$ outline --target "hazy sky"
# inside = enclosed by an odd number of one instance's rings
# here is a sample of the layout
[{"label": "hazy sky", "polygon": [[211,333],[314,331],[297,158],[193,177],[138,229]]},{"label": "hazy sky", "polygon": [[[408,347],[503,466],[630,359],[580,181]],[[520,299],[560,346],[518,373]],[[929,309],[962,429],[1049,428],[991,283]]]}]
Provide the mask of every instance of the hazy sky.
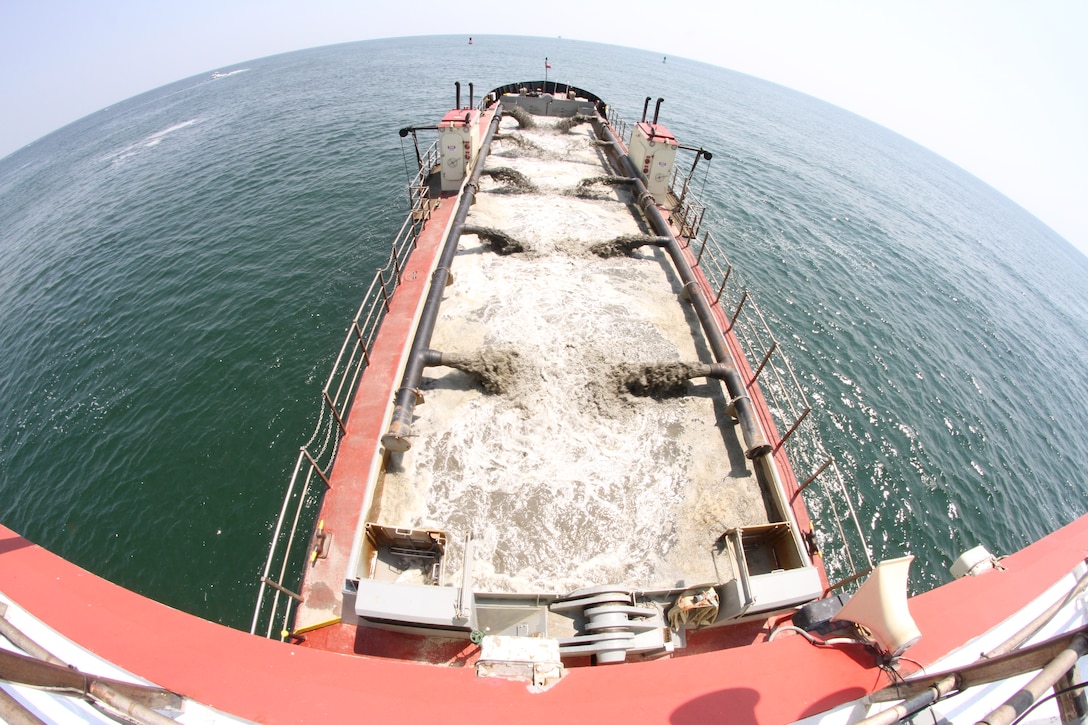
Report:
[{"label": "hazy sky", "polygon": [[[187,76],[266,55],[333,43],[393,36],[443,34],[507,34],[555,36],[635,47],[712,63],[808,93],[877,122],[948,158],[1012,198],[1087,253],[1088,243],[1088,0],[697,0],[598,2],[551,0],[547,3],[427,0],[402,3],[371,0],[191,0],[161,4],[152,0],[0,0],[0,158],[64,125],[115,102]],[[564,79],[591,88],[590,79]]]}]

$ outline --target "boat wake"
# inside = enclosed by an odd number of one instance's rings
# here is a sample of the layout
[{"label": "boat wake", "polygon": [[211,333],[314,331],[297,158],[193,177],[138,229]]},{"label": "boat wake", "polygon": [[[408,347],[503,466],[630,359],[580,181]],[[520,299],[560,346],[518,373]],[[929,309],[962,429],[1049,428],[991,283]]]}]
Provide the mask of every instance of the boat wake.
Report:
[{"label": "boat wake", "polygon": [[108,158],[109,163],[113,166],[118,166],[139,155],[145,150],[157,146],[168,136],[184,129],[200,123],[203,119],[195,118],[171,126],[148,135],[138,142],[130,145]]}]

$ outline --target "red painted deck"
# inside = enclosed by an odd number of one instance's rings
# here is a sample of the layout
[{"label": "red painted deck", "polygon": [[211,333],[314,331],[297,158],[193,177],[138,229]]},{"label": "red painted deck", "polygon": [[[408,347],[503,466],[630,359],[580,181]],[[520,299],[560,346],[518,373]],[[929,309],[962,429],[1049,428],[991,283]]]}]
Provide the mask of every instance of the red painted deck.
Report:
[{"label": "red painted deck", "polygon": [[[318,651],[259,638],[187,615],[123,589],[93,575],[0,527],[0,584],[4,593],[54,628],[103,657],[158,684],[230,713],[265,723],[311,722],[326,718],[395,717],[408,722],[469,718],[476,722],[552,723],[565,719],[628,719],[639,722],[703,723],[708,722],[789,722],[850,700],[886,684],[886,679],[867,657],[813,647],[799,637],[654,662],[574,669],[550,691],[532,695],[521,683],[476,679],[472,668],[432,666]],[[924,636],[908,656],[928,664],[952,646],[978,635],[1003,620],[1088,556],[1088,515],[1002,562],[1007,570],[951,583],[911,600],[911,610]]]}]

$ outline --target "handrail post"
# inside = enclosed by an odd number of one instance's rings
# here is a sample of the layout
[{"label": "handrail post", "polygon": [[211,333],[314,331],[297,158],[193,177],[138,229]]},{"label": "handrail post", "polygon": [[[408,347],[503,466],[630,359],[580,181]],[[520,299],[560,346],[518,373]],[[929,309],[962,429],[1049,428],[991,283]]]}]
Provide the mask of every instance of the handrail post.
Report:
[{"label": "handrail post", "polygon": [[359,325],[357,320],[353,320],[353,328],[356,335],[363,358],[368,367],[370,363],[369,353],[367,349],[366,342],[361,328]]},{"label": "handrail post", "polygon": [[772,355],[777,347],[778,343],[775,339],[765,354],[760,364],[757,368],[748,384],[748,388],[755,383]]},{"label": "handrail post", "polygon": [[826,594],[834,590],[856,581],[862,577],[870,573],[873,569],[871,566],[865,569],[835,583],[828,586],[824,593]]},{"label": "handrail post", "polygon": [[325,389],[322,394],[325,401],[329,407],[341,430],[345,434],[347,433],[346,426],[343,421],[331,398]]},{"label": "handrail post", "polygon": [[261,577],[261,582],[267,585],[293,599],[300,603],[304,603],[304,598],[300,595],[292,591],[272,580],[266,576]]},{"label": "handrail post", "polygon": [[798,493],[803,492],[810,484],[814,482],[817,477],[833,463],[833,458],[829,457],[802,485],[798,487]]},{"label": "handrail post", "polygon": [[[390,309],[389,298],[386,290],[386,286],[384,276],[382,270],[378,270],[379,286],[382,292],[385,310],[388,313]],[[394,266],[395,264],[395,255],[394,257]]]},{"label": "handrail post", "polygon": [[794,423],[784,436],[783,435],[774,448],[775,452],[780,449],[806,418],[813,408],[807,407],[800,416]]},{"label": "handrail post", "polygon": [[722,294],[732,272],[733,268],[731,264],[727,264],[727,268],[717,295],[714,302],[715,306],[719,304]]},{"label": "handrail post", "polygon": [[729,330],[733,329],[745,303],[748,298],[748,290],[745,289],[730,322]]},{"label": "handrail post", "polygon": [[709,236],[709,232],[704,233],[703,242],[702,246],[698,255],[694,266],[698,267],[700,265],[703,254],[705,252],[707,245]]},{"label": "handrail post", "polygon": [[322,470],[317,462],[305,447],[302,447],[301,450],[303,454],[328,488],[333,488],[330,480]]}]

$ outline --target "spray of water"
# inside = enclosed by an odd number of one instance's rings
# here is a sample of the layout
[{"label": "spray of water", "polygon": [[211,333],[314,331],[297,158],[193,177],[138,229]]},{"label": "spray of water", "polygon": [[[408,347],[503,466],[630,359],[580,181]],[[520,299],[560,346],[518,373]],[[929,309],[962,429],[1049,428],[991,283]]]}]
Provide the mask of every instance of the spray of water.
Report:
[{"label": "spray of water", "polygon": [[593,199],[603,197],[596,187],[605,186],[613,187],[626,185],[628,181],[627,177],[622,177],[611,175],[603,175],[582,179],[572,192],[576,197]]},{"label": "spray of water", "polygon": [[526,155],[539,156],[544,153],[543,148],[517,131],[512,130],[507,132],[497,133],[495,139],[504,143],[498,144],[492,149],[491,156],[496,157]]}]

